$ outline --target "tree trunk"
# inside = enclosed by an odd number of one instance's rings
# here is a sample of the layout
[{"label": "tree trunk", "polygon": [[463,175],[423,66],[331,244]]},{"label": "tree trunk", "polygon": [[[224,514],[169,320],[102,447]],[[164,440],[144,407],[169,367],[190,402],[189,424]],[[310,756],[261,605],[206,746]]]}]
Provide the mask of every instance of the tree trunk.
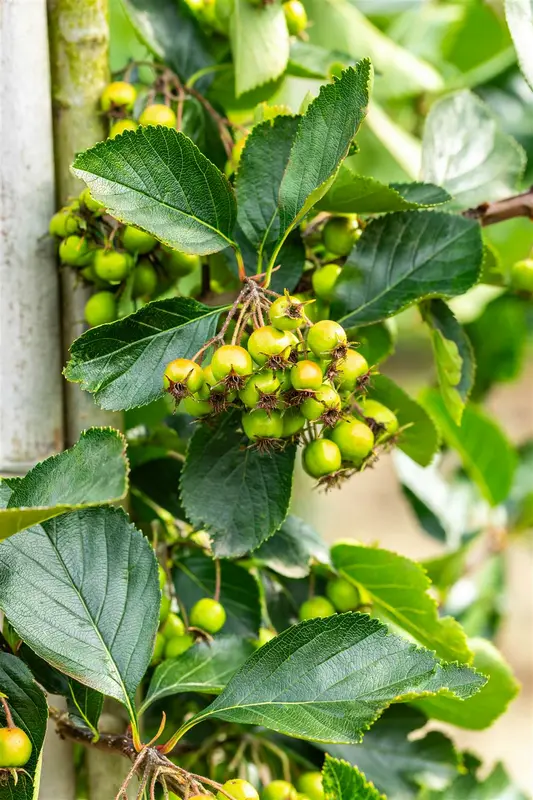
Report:
[{"label": "tree trunk", "polygon": [[[58,207],[78,195],[84,185],[69,171],[76,153],[93,145],[105,137],[105,121],[99,111],[99,98],[109,79],[108,55],[109,45],[108,0],[48,0],[49,30],[52,70],[52,88],[57,194]],[[66,445],[74,444],[81,431],[93,425],[107,425],[120,426],[120,416],[103,411],[96,406],[90,394],[82,391],[76,384],[65,384],[66,422]],[[71,342],[87,329],[84,320],[84,307],[91,290],[78,284],[73,269],[67,268],[62,271],[62,296],[63,355],[66,362]]]}]

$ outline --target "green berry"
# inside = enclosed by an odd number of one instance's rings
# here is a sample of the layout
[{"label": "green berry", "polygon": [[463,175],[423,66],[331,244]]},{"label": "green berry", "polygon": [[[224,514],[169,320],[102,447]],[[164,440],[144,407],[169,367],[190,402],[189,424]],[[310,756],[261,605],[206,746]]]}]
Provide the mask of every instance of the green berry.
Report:
[{"label": "green berry", "polygon": [[183,411],[193,417],[203,417],[213,413],[213,406],[209,400],[210,399],[201,399],[198,392],[196,394],[185,397],[182,404]]},{"label": "green berry", "polygon": [[350,392],[355,389],[358,381],[362,376],[367,374],[369,370],[369,365],[363,355],[352,349],[348,349],[345,356],[337,365],[337,372],[334,379],[335,384],[339,391],[346,391]]},{"label": "green berry", "polygon": [[159,587],[161,591],[163,590],[166,584],[167,580],[167,575],[164,568],[159,564],[158,567],[158,573]]},{"label": "green berry", "polygon": [[207,632],[207,633],[214,634],[221,630],[226,621],[226,612],[223,606],[217,601],[211,598],[202,598],[192,607],[189,617],[191,626],[198,628]]},{"label": "green berry", "polygon": [[283,425],[282,416],[279,411],[273,411],[269,412],[262,409],[257,409],[242,415],[242,424],[245,434],[251,441],[255,441],[263,439],[278,439],[282,437],[283,431]]},{"label": "green berry", "polygon": [[152,104],[147,106],[139,116],[139,124],[143,126],[155,126],[160,125],[165,127],[176,128],[176,114],[169,106],[162,104]]},{"label": "green berry", "polygon": [[137,94],[135,87],[130,83],[123,81],[116,81],[107,85],[104,90],[101,97],[101,107],[103,111],[108,111],[115,107],[119,107],[131,112],[133,108]]},{"label": "green berry", "polygon": [[274,638],[276,637],[276,633],[269,628],[261,627],[259,630],[259,634],[257,640],[254,642],[257,648],[262,647]]},{"label": "green berry", "polygon": [[395,414],[388,408],[376,400],[365,398],[360,402],[361,410],[365,417],[373,420],[380,425],[384,426],[384,430],[374,435],[377,443],[385,442],[397,433],[399,429],[399,423]]},{"label": "green berry", "polygon": [[92,196],[89,189],[86,188],[80,193],[79,198],[80,204],[84,206],[95,215],[101,214],[105,209],[104,204],[99,201],[95,200]]},{"label": "green berry", "polygon": [[71,235],[61,241],[59,248],[59,255],[61,262],[75,267],[87,266],[92,260],[94,256],[94,250],[91,249],[86,238],[74,235]]},{"label": "green berry", "polygon": [[297,781],[297,786],[298,790],[308,796],[310,800],[324,800],[324,794],[322,776],[319,771],[303,773]]},{"label": "green berry", "polygon": [[267,325],[254,330],[249,339],[247,345],[248,351],[256,364],[263,366],[273,357],[288,358],[295,343],[295,336],[289,331],[283,331],[279,330],[273,326]]},{"label": "green berry", "polygon": [[126,131],[133,131],[137,130],[139,126],[137,122],[133,120],[129,119],[119,119],[114,122],[111,126],[109,132],[109,138],[114,139],[119,135]]},{"label": "green berry", "polygon": [[342,420],[336,424],[331,433],[330,438],[339,447],[343,460],[351,461],[358,465],[371,453],[374,446],[374,435],[371,429],[364,423],[353,418]]},{"label": "green berry", "polygon": [[321,388],[324,379],[322,370],[319,364],[311,360],[305,359],[294,365],[291,370],[291,379],[292,387],[298,391],[315,391]]},{"label": "green berry", "polygon": [[313,478],[318,479],[332,474],[336,472],[341,468],[342,458],[340,451],[337,445],[328,439],[320,438],[310,442],[304,449],[302,459],[303,465],[306,472]]},{"label": "green berry", "polygon": [[160,662],[163,658],[166,645],[166,639],[159,631],[156,635],[151,661],[151,665],[154,665]]},{"label": "green berry", "polygon": [[261,795],[261,800],[297,800],[297,792],[295,787],[290,783],[284,780],[275,780],[266,786]]},{"label": "green berry", "polygon": [[187,275],[200,268],[201,263],[199,255],[188,254],[164,245],[162,248],[162,259],[163,265],[171,278],[174,280]]},{"label": "green berry", "polygon": [[165,651],[164,655],[166,659],[171,659],[176,658],[184,653],[194,645],[195,639],[191,634],[186,634],[174,637],[166,642]]},{"label": "green berry", "polygon": [[131,261],[127,254],[112,250],[107,250],[99,248],[94,255],[94,269],[97,276],[103,280],[113,283],[119,283],[125,279],[130,271]]},{"label": "green berry", "polygon": [[157,243],[156,238],[150,234],[133,226],[128,225],[124,229],[122,235],[122,242],[125,249],[132,253],[146,254],[152,250],[153,250]]},{"label": "green berry", "polygon": [[156,291],[158,283],[158,277],[154,265],[147,259],[140,259],[136,265],[133,272],[132,297],[135,299],[141,297],[150,297]]},{"label": "green berry", "polygon": [[253,374],[247,381],[243,389],[239,391],[239,397],[242,403],[250,408],[255,408],[259,403],[263,395],[275,395],[280,386],[279,380],[275,373],[271,370],[263,370],[265,371]]},{"label": "green berry", "polygon": [[[224,783],[223,786],[224,791],[234,800],[260,800],[259,795],[255,788],[247,781],[240,779],[233,779]],[[216,796],[217,800],[227,800],[227,797],[218,792]]]},{"label": "green berry", "polygon": [[[29,760],[32,752],[32,744],[27,734],[21,728],[15,727],[0,728],[0,769],[19,768],[23,767]],[[11,797],[11,791],[6,788]]]},{"label": "green berry", "polygon": [[312,280],[313,289],[317,297],[328,302],[332,300],[334,288],[342,269],[337,263],[329,263],[318,269],[313,273]]},{"label": "green berry", "polygon": [[49,226],[49,233],[60,238],[64,239],[68,236],[77,233],[80,228],[80,218],[66,208],[62,209],[52,216]]},{"label": "green berry", "polygon": [[328,598],[333,604],[338,612],[346,612],[354,610],[359,606],[360,602],[359,592],[355,586],[347,580],[342,578],[336,578],[329,581],[326,586],[326,594]]},{"label": "green berry", "polygon": [[286,0],[288,1],[283,3],[283,8],[287,25],[288,31],[291,36],[297,36],[303,33],[307,27],[308,23],[308,17],[303,3],[298,0]]},{"label": "green berry", "polygon": [[512,287],[518,290],[528,292],[533,292],[533,259],[525,259],[515,263],[511,270],[510,278]]},{"label": "green berry", "polygon": [[356,219],[352,217],[333,217],[325,225],[322,233],[323,243],[327,251],[339,256],[347,256],[351,251],[359,235],[359,227]]},{"label": "green berry", "polygon": [[164,623],[168,616],[170,612],[171,604],[171,598],[167,594],[163,594],[161,598],[160,606],[159,619],[160,626]]},{"label": "green berry", "polygon": [[214,352],[211,362],[211,366],[214,377],[217,381],[222,380],[232,374],[242,377],[246,377],[252,374],[253,368],[252,358],[249,353],[245,348],[235,345],[223,345]]},{"label": "green berry", "polygon": [[332,320],[322,320],[313,325],[309,330],[307,336],[307,343],[312,352],[318,357],[322,357],[331,353],[341,346],[346,345],[347,337],[345,330],[340,324]]},{"label": "green berry", "polygon": [[321,618],[331,616],[335,614],[335,609],[331,602],[325,597],[318,595],[316,595],[303,603],[300,607],[299,612],[299,617],[301,621],[316,618]]},{"label": "green berry", "polygon": [[283,296],[275,300],[269,308],[269,318],[273,326],[279,330],[283,331],[288,330],[295,330],[303,325],[306,320],[304,311],[304,307],[297,297],[290,296]]},{"label": "green berry", "polygon": [[[163,384],[165,389],[177,394],[183,393],[185,395],[187,392],[194,393],[200,390],[204,383],[204,373],[201,366],[190,359],[178,358],[168,364],[163,377]],[[177,392],[174,391],[177,387]]]},{"label": "green berry", "polygon": [[314,394],[312,397],[307,397],[300,407],[301,414],[309,421],[315,421],[319,419],[326,413],[330,411],[340,411],[341,407],[341,400],[339,394],[333,387],[325,382]]},{"label": "green berry", "polygon": [[176,614],[174,612],[170,612],[167,617],[165,622],[161,628],[161,632],[165,639],[169,640],[176,637],[184,635],[186,631],[183,620]]},{"label": "green berry", "polygon": [[86,322],[92,327],[115,321],[117,318],[117,305],[115,295],[107,291],[101,291],[92,295],[86,303],[84,312]]},{"label": "green berry", "polygon": [[297,408],[289,408],[282,414],[282,438],[289,438],[298,434],[303,430],[307,421]]}]

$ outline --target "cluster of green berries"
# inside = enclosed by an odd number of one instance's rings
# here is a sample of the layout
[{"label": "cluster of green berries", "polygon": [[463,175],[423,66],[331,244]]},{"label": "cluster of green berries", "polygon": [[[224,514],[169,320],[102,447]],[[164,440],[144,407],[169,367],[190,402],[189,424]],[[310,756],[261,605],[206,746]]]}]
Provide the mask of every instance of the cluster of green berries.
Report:
[{"label": "cluster of green berries", "polygon": [[151,234],[129,225],[122,225],[106,214],[103,205],[92,198],[89,190],[85,189],[78,198],[54,214],[50,222],[49,231],[59,243],[58,250],[61,263],[76,269],[81,280],[98,290],[88,299],[85,309],[85,318],[90,327],[117,320],[119,301],[128,281],[132,300],[148,300],[167,289],[179,279],[200,268],[200,258],[196,255],[189,255],[161,244]]},{"label": "cluster of green berries", "polygon": [[329,580],[326,585],[326,596],[320,595],[314,595],[302,603],[299,610],[299,616],[301,621],[322,617],[326,617],[331,616],[338,612],[341,613],[357,610],[361,604],[361,600],[358,589],[350,582],[343,578],[337,577]]},{"label": "cluster of green berries", "polygon": [[[268,784],[260,794],[248,781],[240,779],[232,779],[223,784],[223,790],[235,800],[324,800],[325,796],[322,783],[322,777],[320,772],[306,772],[299,777],[296,786],[285,780],[275,780]],[[209,799],[208,795],[200,795],[190,800],[198,800]],[[228,800],[220,791],[216,796],[218,800]]]},{"label": "cluster of green berries", "polygon": [[137,88],[132,84],[125,81],[114,81],[106,86],[101,97],[101,110],[108,115],[111,123],[109,133],[109,138],[114,138],[125,131],[134,131],[140,126],[155,126],[160,125],[166,127],[175,128],[177,120],[176,113],[171,106],[165,103],[148,103],[140,113],[137,120],[130,116],[133,112],[137,102]]},{"label": "cluster of green berries", "polygon": [[392,411],[376,401],[366,398],[365,391],[371,371],[365,358],[348,344],[346,331],[337,322],[327,319],[310,325],[306,312],[307,304],[286,293],[269,304],[269,324],[257,327],[249,334],[245,346],[225,343],[215,351],[209,365],[204,367],[192,360],[180,358],[168,364],[164,374],[164,386],[183,411],[197,418],[208,417],[226,410],[229,406],[242,408],[241,425],[248,439],[262,451],[283,446],[285,441],[304,440],[303,464],[308,474],[317,479],[328,478],[343,471],[361,469],[372,455],[376,446],[384,443],[398,432],[398,420]]},{"label": "cluster of green berries", "polygon": [[160,608],[160,623],[153,650],[152,661],[153,666],[164,659],[171,659],[176,658],[192,647],[196,639],[196,633],[214,635],[222,629],[226,621],[226,613],[224,607],[217,601],[211,598],[205,597],[196,602],[191,609],[189,616],[189,624],[188,629],[182,618],[176,613],[171,610],[171,599],[166,590],[166,574],[164,568],[159,565],[159,580],[162,597]]}]

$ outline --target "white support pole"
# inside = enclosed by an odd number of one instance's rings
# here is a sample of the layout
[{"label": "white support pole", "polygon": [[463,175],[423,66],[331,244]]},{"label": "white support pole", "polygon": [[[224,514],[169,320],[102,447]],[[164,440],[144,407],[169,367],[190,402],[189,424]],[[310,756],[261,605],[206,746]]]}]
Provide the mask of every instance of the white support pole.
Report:
[{"label": "white support pole", "polygon": [[1,0],[0,5],[0,474],[24,472],[37,461],[63,448],[62,384],[60,346],[60,322],[58,300],[58,275],[51,241],[47,237],[49,219],[54,210],[55,199],[49,62],[45,0]]}]

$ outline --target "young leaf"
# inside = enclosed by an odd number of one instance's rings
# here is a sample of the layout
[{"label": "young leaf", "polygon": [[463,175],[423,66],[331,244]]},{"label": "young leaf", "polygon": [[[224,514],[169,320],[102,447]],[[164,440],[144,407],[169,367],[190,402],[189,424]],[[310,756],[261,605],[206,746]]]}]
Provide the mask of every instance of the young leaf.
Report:
[{"label": "young leaf", "polygon": [[134,720],[133,697],[150,661],[158,622],[159,592],[156,560],[151,546],[129,521],[122,509],[88,509],[64,515],[32,529],[14,535],[0,545],[0,607],[20,636],[39,656],[64,673],[87,686],[123,702]]},{"label": "young leaf", "polygon": [[423,569],[418,563],[390,551],[356,544],[336,544],[331,549],[332,562],[339,573],[362,589],[365,595],[369,595],[373,606],[377,613],[384,616],[423,645],[436,652],[443,659],[469,662],[472,658],[464,632],[459,624],[451,617],[439,617],[437,603],[428,591],[431,584]]},{"label": "young leaf", "polygon": [[438,433],[432,420],[423,407],[411,398],[406,392],[387,376],[379,374],[372,377],[368,393],[369,397],[382,403],[393,411],[397,417],[400,427],[405,427],[398,436],[398,447],[420,465],[427,466],[431,461],[439,445]]},{"label": "young leaf", "polygon": [[346,327],[364,325],[381,320],[396,313],[410,304],[425,297],[440,296],[452,297],[463,293],[478,281],[482,260],[482,243],[479,225],[473,220],[441,212],[421,211],[393,213],[370,222],[348,259],[336,284],[332,310],[336,318]]},{"label": "young leaf", "polygon": [[488,777],[483,779],[477,777],[476,772],[481,763],[476,758],[467,753],[465,759],[469,766],[468,773],[457,778],[449,788],[442,792],[438,790],[426,792],[423,796],[423,800],[450,800],[453,796],[453,800],[530,800],[527,796],[515,785],[511,781],[502,764],[498,763]]},{"label": "young leaf", "polygon": [[451,199],[446,191],[435,185],[420,183],[387,185],[373,178],[359,174],[345,162],[341,167],[334,183],[317,205],[317,209],[337,214],[356,214],[379,213],[415,210],[443,204]]},{"label": "young leaf", "polygon": [[133,25],[138,36],[155,56],[158,60],[168,64],[184,82],[199,70],[215,62],[209,51],[209,42],[200,25],[184,0],[122,0],[128,16]]},{"label": "young leaf", "polygon": [[[257,637],[261,620],[259,586],[249,571],[230,561],[224,560],[220,562],[221,576],[220,600],[226,611],[227,619],[222,631],[225,635],[233,634],[243,637]],[[212,558],[202,555],[189,556],[179,560],[175,565],[173,571],[173,579],[177,596],[188,612],[198,600],[207,596],[212,597],[215,591],[216,581],[216,569]]]},{"label": "young leaf", "polygon": [[366,778],[357,768],[344,761],[336,759],[327,754],[322,773],[325,800],[386,800]]},{"label": "young leaf", "polygon": [[474,654],[473,666],[489,679],[477,695],[463,701],[459,701],[451,697],[435,697],[421,700],[416,703],[429,717],[443,721],[459,727],[474,730],[481,730],[487,728],[506,711],[509,704],[518,694],[520,686],[513,674],[511,667],[492,643],[484,639],[470,639],[469,645]]},{"label": "young leaf", "polygon": [[[7,786],[4,782],[4,774],[0,780],[0,793],[2,797],[11,800],[36,800],[39,790],[41,755],[48,718],[48,707],[44,693],[37,684],[27,666],[18,658],[13,655],[0,651],[0,691],[6,697],[15,725],[25,731],[32,744],[31,756],[23,771],[18,774],[18,780],[15,786],[12,776],[7,775]],[[0,703],[0,726],[4,727],[6,721],[3,708]]]},{"label": "young leaf", "polygon": [[222,414],[213,425],[199,425],[191,440],[181,480],[181,498],[188,518],[194,526],[206,528],[212,536],[214,553],[218,557],[236,557],[254,550],[274,533],[282,524],[287,514],[291,496],[296,447],[290,446],[284,450],[265,454],[249,447],[249,443],[238,429],[239,412]]},{"label": "young leaf", "polygon": [[456,675],[436,674],[440,664],[432,653],[388,632],[387,627],[363,614],[348,613],[327,618],[313,619],[288,629],[254,653],[216,699],[182,727],[180,735],[198,723],[213,716],[233,723],[260,725],[294,737],[324,742],[357,743],[365,731],[391,702],[400,702],[403,697],[413,698],[427,692],[432,680],[435,691],[444,690],[468,695],[475,692],[483,681],[470,670],[471,686],[456,686]]},{"label": "young leaf", "polygon": [[140,711],[141,714],[153,703],[167,696],[188,692],[215,694],[220,693],[234,674],[254,651],[253,643],[238,636],[219,636],[211,642],[200,642],[177,658],[166,660],[157,667],[151,680],[145,700]]},{"label": "young leaf", "polygon": [[452,742],[442,732],[432,731],[423,736],[412,737],[412,732],[421,730],[427,722],[427,718],[417,709],[402,704],[391,706],[365,735],[360,745],[331,745],[326,748],[330,754],[357,766],[374,785],[389,797],[405,800],[414,800],[419,797],[419,788],[431,785],[444,789],[458,776],[460,765],[459,756]]},{"label": "young leaf", "polygon": [[322,87],[318,96],[309,106],[300,122],[287,167],[280,185],[279,198],[280,231],[279,244],[283,241],[287,233],[326,192],[342,161],[348,153],[350,145],[366,114],[369,98],[369,89],[372,77],[372,68],[368,59],[364,59],[354,68],[345,69],[340,79]]},{"label": "young leaf", "polygon": [[442,397],[447,409],[455,424],[460,425],[464,408],[473,386],[475,374],[475,364],[472,346],[464,330],[444,301],[438,299],[434,299],[423,304],[421,310],[425,321],[430,329],[434,354]]},{"label": "young leaf", "polygon": [[93,734],[93,742],[97,741],[99,737],[98,724],[102,710],[104,701],[104,695],[97,691],[76,681],[69,679],[68,684],[70,694],[67,698],[67,704],[69,715],[75,725],[88,728]]},{"label": "young leaf", "polygon": [[87,331],[71,345],[71,358],[65,370],[66,379],[81,384],[83,389],[94,394],[95,400],[102,408],[110,410],[124,410],[147,404],[163,395],[163,374],[168,363],[175,358],[191,358],[215,332],[218,318],[222,309],[208,307],[190,298],[177,297],[150,303],[132,315],[116,322],[102,325]]},{"label": "young leaf", "polygon": [[253,553],[254,562],[267,567],[277,573],[286,577],[296,579],[302,578],[309,574],[311,561],[315,560],[321,563],[329,563],[329,552],[327,546],[314,528],[298,517],[289,515],[279,530]]},{"label": "young leaf", "polygon": [[422,178],[443,187],[452,195],[456,207],[464,208],[499,199],[514,193],[525,166],[525,154],[521,146],[511,137],[504,133],[492,110],[476,95],[466,90],[447,95],[433,105],[426,119],[423,142],[422,159]]},{"label": "young leaf", "polygon": [[24,478],[7,481],[3,484],[6,490],[5,503],[0,503],[0,539],[4,539],[19,531],[77,508],[114,502],[124,497],[128,487],[128,468],[125,439],[119,431],[109,428],[92,428],[80,434],[80,439],[73,447],[38,464],[30,470]]},{"label": "young leaf", "polygon": [[516,49],[521,70],[530,87],[533,88],[533,5],[531,0],[505,0],[505,12],[508,26]]},{"label": "young leaf", "polygon": [[484,496],[491,505],[497,505],[505,500],[511,488],[516,465],[516,453],[503,432],[495,422],[478,408],[470,404],[466,406],[462,418],[461,427],[457,426],[449,414],[439,393],[435,391],[429,391],[424,394],[424,405],[435,420],[447,445],[457,451],[469,476],[476,484]]},{"label": "young leaf", "polygon": [[230,23],[230,37],[235,68],[235,90],[237,97],[253,89],[277,78],[285,71],[289,56],[290,41],[284,14],[281,4],[275,3],[262,6],[254,6],[247,0],[235,0],[234,8]]},{"label": "young leaf", "polygon": [[188,253],[206,254],[219,251],[233,244],[232,235],[236,217],[236,205],[233,190],[225,177],[199,150],[187,136],[171,128],[142,126],[134,132],[128,131],[118,137],[101,142],[77,156],[72,168],[75,175],[86,182],[94,198],[103,203],[110,214],[119,220],[139,226],[170,246]]}]

